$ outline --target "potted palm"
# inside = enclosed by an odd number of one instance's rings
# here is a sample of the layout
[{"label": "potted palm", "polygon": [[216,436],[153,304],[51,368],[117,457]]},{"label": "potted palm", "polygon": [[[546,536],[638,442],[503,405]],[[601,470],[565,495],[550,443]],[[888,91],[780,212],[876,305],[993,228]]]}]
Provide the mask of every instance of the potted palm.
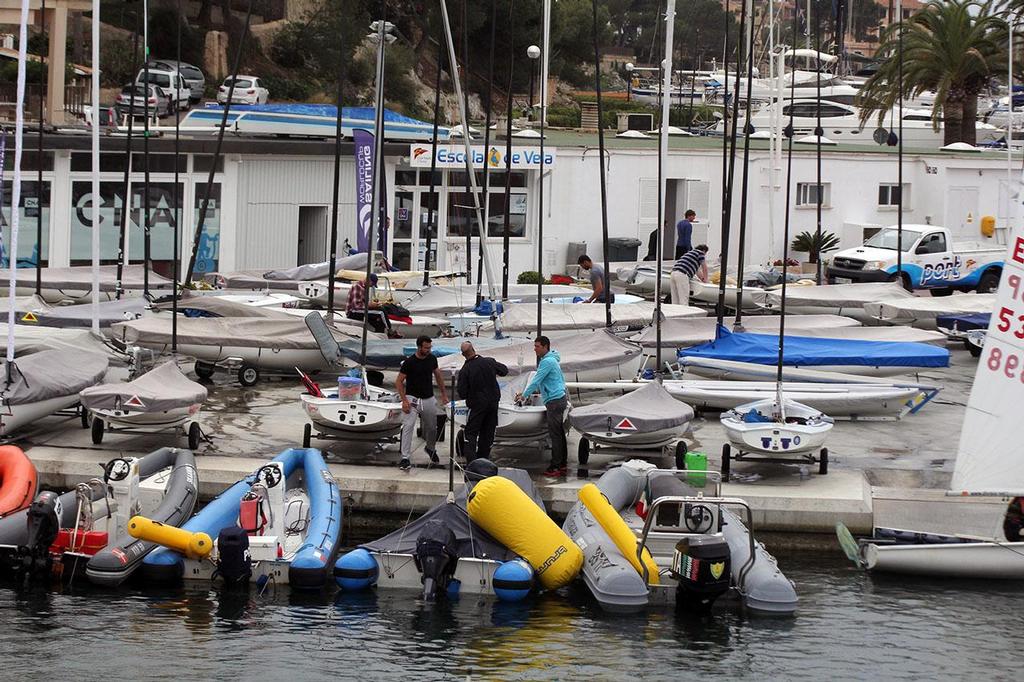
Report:
[{"label": "potted palm", "polygon": [[811,271],[816,270],[816,264],[823,253],[835,250],[839,247],[840,239],[833,233],[828,231],[814,232],[804,231],[795,236],[789,248],[793,251],[808,254],[808,266],[814,266]]}]

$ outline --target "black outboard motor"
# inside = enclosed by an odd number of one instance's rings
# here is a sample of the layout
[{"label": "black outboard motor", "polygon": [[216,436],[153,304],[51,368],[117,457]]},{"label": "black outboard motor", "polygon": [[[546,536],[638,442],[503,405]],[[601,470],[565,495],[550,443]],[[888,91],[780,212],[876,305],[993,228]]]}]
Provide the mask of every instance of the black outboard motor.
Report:
[{"label": "black outboard motor", "polygon": [[731,579],[729,546],[722,535],[697,535],[679,541],[676,546],[672,561],[671,574],[678,582],[677,602],[686,607],[702,612],[709,610],[717,598],[729,589]]},{"label": "black outboard motor", "polygon": [[25,545],[18,547],[20,562],[19,569],[26,577],[48,575],[52,567],[52,560],[49,549],[57,538],[60,528],[58,508],[59,504],[57,492],[45,491],[37,496],[28,509],[27,516],[28,531]]},{"label": "black outboard motor", "polygon": [[439,593],[444,596],[454,575],[458,559],[455,547],[456,538],[452,530],[440,520],[431,520],[426,523],[417,539],[414,555],[415,565],[420,572],[423,585],[423,598],[427,601],[435,601]]},{"label": "black outboard motor", "polygon": [[226,586],[248,586],[252,571],[252,563],[249,548],[249,536],[243,529],[237,526],[231,526],[221,530],[218,536],[217,545],[219,555],[216,574],[222,578]]},{"label": "black outboard motor", "polygon": [[477,458],[467,464],[464,469],[465,477],[468,482],[476,482],[493,476],[497,476],[499,472],[498,467],[491,461],[485,458]]}]

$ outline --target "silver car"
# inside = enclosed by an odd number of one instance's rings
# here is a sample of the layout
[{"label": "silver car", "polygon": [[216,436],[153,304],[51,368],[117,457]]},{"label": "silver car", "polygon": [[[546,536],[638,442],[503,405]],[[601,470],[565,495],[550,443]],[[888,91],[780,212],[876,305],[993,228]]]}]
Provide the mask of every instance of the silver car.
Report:
[{"label": "silver car", "polygon": [[197,103],[203,99],[205,91],[205,77],[201,70],[197,67],[188,63],[160,59],[149,61],[149,68],[164,71],[173,71],[177,70],[181,75],[189,87],[191,93],[190,100],[193,103]]}]

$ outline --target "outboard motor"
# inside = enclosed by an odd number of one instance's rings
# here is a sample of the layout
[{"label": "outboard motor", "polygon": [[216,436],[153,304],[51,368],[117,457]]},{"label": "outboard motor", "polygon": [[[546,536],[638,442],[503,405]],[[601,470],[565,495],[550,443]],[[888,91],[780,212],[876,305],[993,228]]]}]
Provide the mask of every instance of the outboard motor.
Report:
[{"label": "outboard motor", "polygon": [[499,471],[497,465],[485,458],[477,458],[467,464],[464,469],[465,477],[468,482],[476,482],[486,478],[498,475]]},{"label": "outboard motor", "polygon": [[730,550],[725,538],[718,534],[712,535],[698,535],[685,538],[677,543],[672,559],[671,574],[678,582],[677,602],[700,611],[708,611],[717,598],[729,589],[731,576],[730,565]]},{"label": "outboard motor", "polygon": [[252,572],[252,563],[249,548],[249,537],[245,530],[237,526],[231,526],[221,530],[217,539],[218,557],[216,575],[222,577],[226,586],[248,585]]},{"label": "outboard motor", "polygon": [[60,528],[60,505],[57,493],[50,491],[44,491],[37,496],[30,506],[27,513],[27,522],[28,530],[26,544],[17,548],[21,562],[20,571],[28,576],[45,575],[51,570],[52,560],[49,550],[57,538]]},{"label": "outboard motor", "polygon": [[424,526],[416,541],[414,556],[415,565],[420,572],[423,585],[423,598],[427,601],[434,601],[439,593],[445,594],[456,570],[458,556],[455,550],[456,539],[452,530],[440,520],[429,520]]}]

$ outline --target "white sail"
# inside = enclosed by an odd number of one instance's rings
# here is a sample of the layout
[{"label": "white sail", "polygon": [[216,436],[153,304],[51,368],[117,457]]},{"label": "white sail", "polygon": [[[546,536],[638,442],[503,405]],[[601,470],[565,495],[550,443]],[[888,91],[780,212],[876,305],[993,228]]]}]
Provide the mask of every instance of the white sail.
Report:
[{"label": "white sail", "polygon": [[1020,437],[1021,407],[1024,403],[1024,233],[1019,224],[1013,227],[1004,261],[1004,268],[984,346],[967,406],[951,488],[953,492],[968,494],[995,494],[1024,495],[1024,445]]}]

